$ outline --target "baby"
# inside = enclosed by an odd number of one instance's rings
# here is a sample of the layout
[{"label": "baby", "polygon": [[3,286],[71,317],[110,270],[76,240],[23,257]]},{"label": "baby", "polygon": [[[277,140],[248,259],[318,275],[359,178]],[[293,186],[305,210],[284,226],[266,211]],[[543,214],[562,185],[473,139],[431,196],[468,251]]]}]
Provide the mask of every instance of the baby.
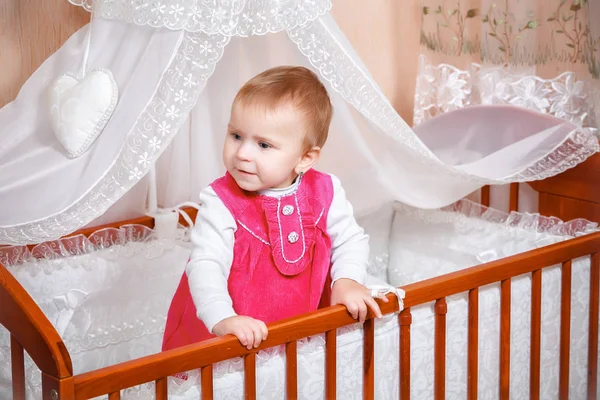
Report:
[{"label": "baby", "polygon": [[354,219],[352,208],[337,177],[311,169],[318,159],[327,137],[333,111],[326,89],[314,73],[304,67],[286,67],[270,69],[254,77],[241,88],[233,103],[223,150],[223,160],[227,173],[200,192],[200,207],[191,236],[193,247],[190,259],[169,310],[163,342],[163,351],[213,337],[234,334],[246,348],[258,347],[268,334],[266,323],[294,316],[317,309],[331,286],[330,304],[344,304],[352,317],[364,322],[369,307],[379,318],[382,312],[370,292],[364,285],[369,252],[368,237]]}]

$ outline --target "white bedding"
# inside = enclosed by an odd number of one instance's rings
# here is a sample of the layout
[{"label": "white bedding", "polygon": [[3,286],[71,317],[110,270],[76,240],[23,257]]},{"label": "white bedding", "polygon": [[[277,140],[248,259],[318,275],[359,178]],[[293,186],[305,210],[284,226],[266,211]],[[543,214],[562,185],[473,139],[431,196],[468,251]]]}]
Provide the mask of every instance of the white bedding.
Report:
[{"label": "white bedding", "polygon": [[[166,312],[189,253],[188,243],[180,237],[156,240],[147,231],[141,239],[71,257],[33,261],[9,268],[32,295],[62,335],[73,360],[75,373],[80,373],[159,351]],[[383,243],[391,224],[379,224],[389,212],[384,210],[367,225],[374,240],[374,261],[371,273],[379,278],[386,275],[382,268],[389,256],[388,278],[391,284],[401,285],[565,239],[565,234],[539,233],[540,226],[492,222],[447,211],[419,211],[403,207],[396,211],[391,230],[389,248]],[[586,385],[589,261],[581,259],[573,264],[571,367],[571,399],[584,399]],[[480,290],[479,399],[498,398],[498,361],[499,291],[494,285]],[[513,280],[511,327],[511,397],[516,398],[528,397],[529,319],[529,276]],[[543,274],[542,399],[557,398],[560,271],[553,267]],[[412,397],[416,399],[433,398],[433,317],[431,304],[414,308],[411,343]],[[466,295],[448,298],[448,328],[446,389],[448,399],[466,399]],[[398,320],[392,315],[376,323],[376,399],[398,399]],[[338,397],[345,399],[362,398],[362,329],[356,325],[338,330]],[[304,399],[324,398],[324,362],[323,337],[300,341],[298,348],[299,396]],[[257,388],[260,399],[284,399],[285,357],[280,348],[258,353]],[[243,398],[243,371],[240,359],[219,363],[214,370],[215,398],[230,399]],[[10,399],[10,362],[7,331],[0,329],[0,399]],[[178,399],[199,398],[195,378],[186,382],[170,380],[170,392]],[[28,398],[40,398],[41,381],[38,369],[27,359]],[[153,398],[153,383],[124,391],[123,398]]]}]

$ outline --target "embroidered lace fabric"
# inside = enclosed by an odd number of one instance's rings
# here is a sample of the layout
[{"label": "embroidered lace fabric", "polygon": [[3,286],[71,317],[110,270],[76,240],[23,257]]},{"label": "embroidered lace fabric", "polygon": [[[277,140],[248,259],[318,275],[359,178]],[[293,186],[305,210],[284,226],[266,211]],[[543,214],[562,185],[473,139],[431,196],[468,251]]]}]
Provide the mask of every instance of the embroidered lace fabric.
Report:
[{"label": "embroidered lace fabric", "polygon": [[[76,250],[66,251],[66,239],[37,247],[30,252],[21,247],[3,247],[2,261],[26,288],[61,334],[72,357],[76,374],[160,351],[166,313],[190,251],[186,231],[180,228],[173,237],[158,238],[149,228],[134,225],[120,229],[101,230],[87,239],[76,237]],[[597,225],[583,220],[564,223],[556,219],[516,213],[507,214],[463,201],[445,210],[427,211],[396,205],[395,216],[386,208],[373,217],[368,232],[376,241],[369,273],[376,276],[383,271],[391,283],[402,284],[456,270],[597,230]],[[555,268],[544,274],[543,315],[543,355],[544,398],[553,398],[557,387],[559,295],[560,275]],[[480,396],[488,398],[497,389],[498,289],[482,288],[480,295]],[[449,299],[447,388],[451,396],[463,399],[466,379],[466,300],[459,295]],[[414,397],[431,392],[433,345],[431,304],[413,308],[412,345],[412,388]],[[376,323],[376,374],[378,381],[376,397],[382,399],[397,398],[398,376],[398,321],[393,315]],[[338,330],[338,393],[346,399],[362,392],[362,330],[358,324]],[[514,361],[513,394],[523,393],[528,380],[518,374],[527,367],[528,325],[527,276],[514,281],[512,294],[523,301],[513,301],[511,357]],[[324,337],[316,336],[298,343],[299,397],[306,399],[324,398]],[[285,353],[281,347],[257,353],[257,392],[269,398],[284,398]],[[214,365],[215,398],[243,399],[243,362],[239,358]],[[575,262],[573,268],[573,324],[585,324],[589,279],[589,261],[582,259]],[[585,346],[575,346],[586,339],[586,333],[573,328],[571,369],[576,374],[570,396],[578,399],[585,387]],[[0,328],[0,399],[10,391],[10,357],[8,332]],[[199,398],[198,375],[192,371],[189,381],[169,380],[170,395],[180,399]],[[30,398],[39,398],[41,383],[39,370],[26,358],[27,382]],[[124,390],[122,394],[125,399],[154,399],[153,383]],[[389,238],[389,243],[380,243],[380,238]]]},{"label": "embroidered lace fabric", "polygon": [[600,91],[578,79],[574,72],[564,72],[552,79],[543,79],[535,75],[535,70],[524,69],[518,70],[495,66],[489,67],[474,63],[465,71],[445,63],[434,65],[429,62],[425,55],[420,55],[415,97],[414,122],[417,125],[439,114],[476,104],[508,104],[555,116],[596,133],[600,122]]},{"label": "embroidered lace fabric", "polygon": [[[532,163],[519,173],[497,180],[487,179],[468,174],[440,162],[416,137],[393,108],[383,93],[377,89],[377,85],[359,67],[348,55],[328,31],[323,17],[311,23],[289,30],[288,35],[295,42],[302,53],[308,57],[311,63],[331,85],[337,91],[369,120],[376,124],[383,131],[421,156],[424,161],[436,170],[446,174],[482,184],[502,184],[512,182],[522,182],[543,179],[560,173],[583,161],[600,149],[597,139],[593,135],[594,129],[583,127],[574,130],[564,142],[554,152]],[[443,92],[448,82],[436,82],[435,78],[420,72],[416,95],[415,123],[425,119],[418,114],[420,109],[431,109],[431,94],[435,97],[436,90]],[[452,82],[461,81],[457,76]],[[454,109],[447,105],[447,110]],[[575,113],[582,110],[573,109]],[[429,85],[425,87],[421,81]],[[422,93],[430,95],[426,98]],[[559,104],[564,100],[558,99]]]},{"label": "embroidered lace fabric", "polygon": [[183,29],[190,32],[199,32],[229,36],[239,36],[260,35],[289,29],[315,19],[332,8],[331,0],[161,0],[152,2],[141,0],[69,0],[69,2],[93,12],[96,17],[112,20],[119,20],[140,25],[177,30]]},{"label": "embroidered lace fabric", "polygon": [[[151,168],[182,126],[215,68],[231,38],[231,32],[208,34],[206,29],[197,31],[183,30],[180,43],[174,52],[172,62],[158,81],[156,93],[146,106],[128,134],[127,139],[115,161],[100,180],[75,202],[61,211],[40,220],[4,227],[0,231],[0,243],[14,244],[37,243],[56,239],[85,225],[103,213],[134,186]],[[423,144],[403,121],[356,58],[349,53],[339,38],[332,34],[334,27],[331,16],[326,13],[315,20],[285,26],[289,37],[331,87],[358,110],[370,122],[406,149],[427,168],[444,176],[479,185],[541,179],[560,173],[584,160],[598,150],[598,143],[587,126],[575,129],[560,146],[548,155],[532,162],[518,173],[501,179],[493,180],[470,174],[441,162]],[[98,3],[98,7],[117,10],[124,1],[106,0]],[[250,7],[250,3],[223,0],[233,11]],[[184,3],[217,9],[215,1],[197,1]],[[140,2],[139,12],[159,4],[169,7],[175,4]],[[563,113],[574,112],[577,106],[562,106]],[[308,2],[306,7],[325,7],[322,2]],[[574,85],[565,79],[563,83],[555,82],[555,86],[561,84],[566,88]],[[418,93],[431,93],[421,83]],[[253,11],[268,2],[253,3]],[[452,100],[446,108],[453,107],[458,100]],[[419,104],[428,104],[428,100],[419,100]],[[127,7],[135,7],[135,1]],[[111,11],[120,15],[123,11]],[[556,100],[557,104],[562,104],[563,100]],[[435,87],[435,80],[429,83]]]},{"label": "embroidered lace fabric", "polygon": [[45,219],[0,230],[0,243],[11,244],[36,243],[56,239],[85,225],[104,212],[125,193],[133,187],[149,170],[158,156],[164,149],[186,119],[190,110],[195,104],[198,96],[222,55],[230,37],[219,35],[207,35],[199,31],[198,33],[185,33],[171,64],[160,80],[156,95],[146,107],[129,135],[117,160],[97,185],[92,188],[85,196],[62,212]]}]

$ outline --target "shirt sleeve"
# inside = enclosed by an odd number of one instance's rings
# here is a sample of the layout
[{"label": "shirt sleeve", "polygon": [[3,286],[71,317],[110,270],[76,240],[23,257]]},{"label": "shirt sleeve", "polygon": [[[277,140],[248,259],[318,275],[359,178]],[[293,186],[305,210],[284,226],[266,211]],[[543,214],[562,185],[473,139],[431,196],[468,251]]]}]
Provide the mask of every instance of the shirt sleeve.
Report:
[{"label": "shirt sleeve", "polygon": [[327,230],[332,242],[332,262],[331,273],[332,283],[339,279],[344,278],[352,279],[359,283],[364,285],[366,280],[369,255],[369,238],[355,220],[352,207],[338,178],[331,175],[334,193],[327,219]]},{"label": "shirt sleeve", "polygon": [[237,226],[234,218],[212,188],[208,187],[200,192],[200,205],[195,224],[191,234],[192,251],[186,270],[191,295],[197,311],[197,315],[203,322],[211,333],[214,325],[226,318],[237,315],[232,307],[232,301],[227,288],[227,283],[233,258],[234,236]]}]

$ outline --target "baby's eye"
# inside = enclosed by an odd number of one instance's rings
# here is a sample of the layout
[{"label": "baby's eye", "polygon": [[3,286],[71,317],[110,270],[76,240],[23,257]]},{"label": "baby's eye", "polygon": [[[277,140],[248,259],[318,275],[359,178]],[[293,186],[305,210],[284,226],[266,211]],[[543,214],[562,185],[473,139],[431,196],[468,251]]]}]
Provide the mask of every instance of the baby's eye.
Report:
[{"label": "baby's eye", "polygon": [[241,140],[241,136],[239,134],[235,133],[231,133],[232,138],[235,140]]},{"label": "baby's eye", "polygon": [[259,145],[262,149],[267,149],[272,147],[271,145],[265,142],[260,142]]}]

